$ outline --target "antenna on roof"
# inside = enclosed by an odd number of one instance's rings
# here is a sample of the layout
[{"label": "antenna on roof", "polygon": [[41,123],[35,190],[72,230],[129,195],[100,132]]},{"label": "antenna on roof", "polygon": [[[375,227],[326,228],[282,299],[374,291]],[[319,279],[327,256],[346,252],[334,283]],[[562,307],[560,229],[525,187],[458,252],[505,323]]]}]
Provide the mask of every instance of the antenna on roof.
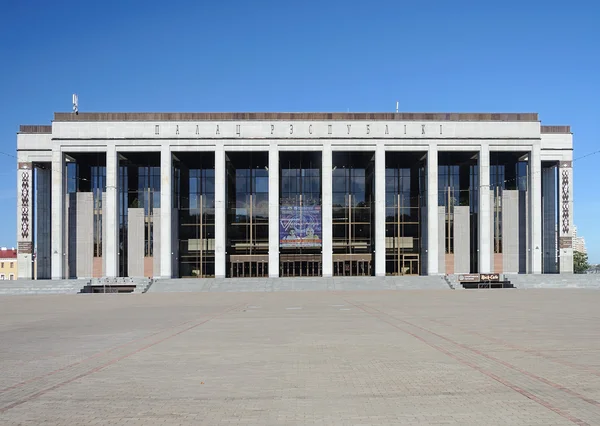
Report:
[{"label": "antenna on roof", "polygon": [[399,111],[399,101],[397,101],[396,104],[396,113],[400,112]]},{"label": "antenna on roof", "polygon": [[77,94],[73,94],[72,97],[73,108],[73,112],[77,115],[78,115],[78,96]]}]

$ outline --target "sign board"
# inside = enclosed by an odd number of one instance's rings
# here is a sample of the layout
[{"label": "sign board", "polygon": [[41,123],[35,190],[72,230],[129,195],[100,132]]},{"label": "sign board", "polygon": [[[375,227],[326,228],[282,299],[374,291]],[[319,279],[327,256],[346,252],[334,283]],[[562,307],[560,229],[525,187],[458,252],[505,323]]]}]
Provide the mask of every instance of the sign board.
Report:
[{"label": "sign board", "polygon": [[497,282],[501,280],[499,274],[461,274],[457,277],[459,282]]},{"label": "sign board", "polygon": [[478,274],[462,274],[458,276],[458,281],[461,282],[479,282],[480,280],[480,275]]},{"label": "sign board", "polygon": [[499,274],[480,274],[480,281],[485,282],[496,282],[500,281],[500,279]]}]

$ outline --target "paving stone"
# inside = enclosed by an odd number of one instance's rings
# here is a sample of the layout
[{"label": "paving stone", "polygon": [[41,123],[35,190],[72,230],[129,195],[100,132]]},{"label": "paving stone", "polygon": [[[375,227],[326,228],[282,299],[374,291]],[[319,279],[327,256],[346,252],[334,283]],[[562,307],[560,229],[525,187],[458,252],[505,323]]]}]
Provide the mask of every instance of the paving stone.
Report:
[{"label": "paving stone", "polygon": [[516,290],[436,291],[322,291],[153,293],[121,295],[12,296],[0,300],[0,425],[79,425],[196,424],[279,425],[283,424],[354,425],[599,425],[600,417],[600,292],[593,290]]}]

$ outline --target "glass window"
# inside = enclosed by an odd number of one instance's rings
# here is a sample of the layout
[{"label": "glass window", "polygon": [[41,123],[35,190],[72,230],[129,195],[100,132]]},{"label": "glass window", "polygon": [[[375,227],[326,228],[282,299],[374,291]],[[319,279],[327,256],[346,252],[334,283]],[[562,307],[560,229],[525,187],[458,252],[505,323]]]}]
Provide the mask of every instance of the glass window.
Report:
[{"label": "glass window", "polygon": [[351,181],[352,183],[352,190],[351,192],[356,195],[361,194],[364,200],[364,198],[365,186],[366,188],[364,173],[363,176],[354,176]]},{"label": "glass window", "polygon": [[247,184],[247,180],[245,176],[243,177],[238,176],[236,179],[236,192],[239,193],[245,193],[250,192],[250,188],[248,188]]},{"label": "glass window", "polygon": [[214,209],[215,205],[214,198],[214,194],[206,193],[202,195],[203,206],[204,208],[209,209]]},{"label": "glass window", "polygon": [[346,194],[342,192],[336,192],[332,194],[332,202],[333,206],[346,206]]},{"label": "glass window", "polygon": [[255,187],[256,185],[255,191],[258,193],[267,193],[268,191],[268,177],[257,176],[255,179]]},{"label": "glass window", "polygon": [[386,192],[386,207],[392,207],[395,205],[396,201],[396,194],[393,192]]},{"label": "glass window", "polygon": [[359,204],[363,205],[365,202],[365,195],[364,191],[362,192],[358,192],[353,194],[352,200],[352,204],[355,206],[359,205]]},{"label": "glass window", "polygon": [[316,197],[320,192],[320,178],[317,174],[317,176],[312,177],[311,182],[312,182],[311,189],[311,190]]},{"label": "glass window", "polygon": [[334,176],[333,179],[333,191],[336,192],[345,192],[346,188],[345,187],[345,178],[346,177],[337,175],[339,176]]},{"label": "glass window", "polygon": [[214,176],[215,175],[211,176],[206,176],[205,180],[204,181],[205,188],[205,192],[211,192],[211,193],[215,191]]},{"label": "glass window", "polygon": [[395,192],[396,190],[396,180],[395,176],[386,176],[386,180],[385,184],[386,188],[386,191],[391,192]]}]

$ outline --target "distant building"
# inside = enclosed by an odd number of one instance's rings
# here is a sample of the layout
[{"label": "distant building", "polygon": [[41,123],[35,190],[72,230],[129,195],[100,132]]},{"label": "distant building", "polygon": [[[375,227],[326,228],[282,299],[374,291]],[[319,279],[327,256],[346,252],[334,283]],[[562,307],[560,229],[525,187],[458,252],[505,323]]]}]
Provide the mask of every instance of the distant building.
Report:
[{"label": "distant building", "polygon": [[0,247],[0,280],[15,280],[17,276],[17,250],[14,248]]},{"label": "distant building", "polygon": [[587,250],[584,237],[580,236],[578,236],[577,231],[577,226],[573,226],[573,250],[574,252],[578,252],[586,254]]}]

